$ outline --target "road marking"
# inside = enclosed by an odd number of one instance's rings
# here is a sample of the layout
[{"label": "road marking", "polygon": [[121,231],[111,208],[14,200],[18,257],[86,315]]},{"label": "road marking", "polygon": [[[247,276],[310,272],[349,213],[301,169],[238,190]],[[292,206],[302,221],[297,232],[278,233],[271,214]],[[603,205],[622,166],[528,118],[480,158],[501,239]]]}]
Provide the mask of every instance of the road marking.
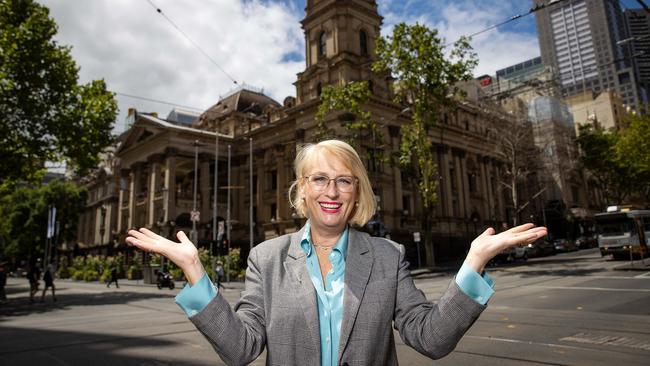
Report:
[{"label": "road marking", "polygon": [[650,272],[648,272],[644,274],[631,277],[619,276],[600,276],[596,275],[592,276],[585,276],[585,278],[590,279],[618,279],[622,280],[643,279],[649,279],[646,277],[647,278],[642,277],[650,274]]},{"label": "road marking", "polygon": [[502,342],[509,343],[522,344],[542,346],[548,347],[552,347],[565,349],[582,350],[588,350],[590,351],[594,349],[589,348],[558,344],[538,342],[520,340],[495,337],[480,336],[466,335],[465,338],[471,338],[483,340]]},{"label": "road marking", "polygon": [[646,350],[650,351],[650,342],[626,337],[618,336],[596,335],[582,332],[572,336],[561,338],[560,341],[568,341],[588,344],[592,344],[612,346],[621,346],[631,348]]},{"label": "road marking", "polygon": [[650,272],[647,272],[642,274],[632,277],[634,278],[637,279],[643,279],[650,278]]},{"label": "road marking", "polygon": [[582,287],[560,286],[552,286],[535,285],[526,287],[530,287],[548,289],[572,290],[585,290],[600,291],[623,292],[650,292],[650,289],[637,289],[615,288],[589,287]]}]

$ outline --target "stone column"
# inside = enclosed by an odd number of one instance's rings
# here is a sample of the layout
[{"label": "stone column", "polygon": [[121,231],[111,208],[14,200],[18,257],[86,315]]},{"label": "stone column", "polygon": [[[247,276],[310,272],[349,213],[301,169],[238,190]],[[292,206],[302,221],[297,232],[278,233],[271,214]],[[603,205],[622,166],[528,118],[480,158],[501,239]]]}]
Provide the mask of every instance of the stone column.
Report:
[{"label": "stone column", "polygon": [[447,217],[452,217],[452,189],[451,180],[455,177],[451,177],[449,173],[449,147],[446,145],[441,145],[440,152],[440,157],[441,165],[439,169],[442,177],[441,186],[441,197],[442,205],[443,209],[442,216]]},{"label": "stone column", "polygon": [[453,158],[455,162],[456,178],[457,187],[458,195],[458,204],[459,208],[458,217],[466,217],[465,210],[465,205],[464,182],[463,175],[464,173],[460,155],[455,149],[452,153]]},{"label": "stone column", "polygon": [[128,228],[124,226],[128,223],[123,222],[123,210],[122,206],[125,196],[129,194],[128,192],[130,172],[128,169],[121,169],[119,173],[120,174],[119,187],[119,194],[117,206],[117,232],[120,233],[126,230]]},{"label": "stone column", "polygon": [[135,221],[134,220],[135,210],[136,196],[135,198],[136,192],[136,182],[140,175],[140,168],[134,167],[129,176],[129,193],[128,216],[128,220],[127,229],[131,229],[134,228]]},{"label": "stone column", "polygon": [[261,222],[267,221],[267,217],[264,215],[265,209],[263,202],[263,196],[266,189],[265,182],[266,182],[265,177],[265,152],[263,152],[258,155],[257,152],[255,158],[256,162],[257,176],[257,187],[254,187],[257,193],[256,195],[254,204],[257,208],[257,217],[254,219]]},{"label": "stone column", "polygon": [[487,157],[481,157],[477,160],[479,161],[480,171],[481,177],[480,182],[482,202],[483,204],[481,216],[483,220],[490,220],[489,206],[490,208],[489,197],[489,180],[486,167]]},{"label": "stone column", "polygon": [[469,188],[468,174],[469,172],[467,168],[467,154],[465,151],[461,151],[459,158],[461,165],[462,190],[463,204],[463,217],[468,218],[471,213],[471,207]]},{"label": "stone column", "polygon": [[169,148],[166,150],[165,167],[165,181],[164,185],[165,191],[163,207],[164,207],[164,221],[167,223],[176,219],[176,160],[177,150],[173,148]]},{"label": "stone column", "polygon": [[212,222],[211,217],[209,217],[211,204],[210,188],[213,183],[210,179],[210,164],[213,160],[213,156],[208,154],[200,154],[199,157],[200,176],[199,181],[199,190],[201,199],[199,209],[201,213],[201,222]]},{"label": "stone column", "polygon": [[[501,220],[502,222],[505,218],[505,214],[504,216],[505,211],[503,199],[503,195],[499,186],[497,181],[497,185],[496,185],[494,194],[496,199],[495,202],[497,203],[496,206],[498,207],[498,211],[496,215],[497,220]],[[495,177],[497,178],[501,176],[501,169],[499,166],[495,164]]]},{"label": "stone column", "polygon": [[148,159],[150,166],[149,176],[148,183],[148,193],[147,201],[148,211],[147,226],[151,227],[155,224],[159,217],[155,211],[155,198],[156,194],[159,190],[160,186],[160,175],[161,171],[160,164],[160,156],[156,155],[151,155]]},{"label": "stone column", "polygon": [[281,214],[287,211],[288,201],[284,193],[284,189],[286,182],[287,177],[286,170],[286,166],[285,155],[282,147],[275,150],[276,158],[277,182],[276,196],[277,208],[277,215],[276,219],[281,221]]}]

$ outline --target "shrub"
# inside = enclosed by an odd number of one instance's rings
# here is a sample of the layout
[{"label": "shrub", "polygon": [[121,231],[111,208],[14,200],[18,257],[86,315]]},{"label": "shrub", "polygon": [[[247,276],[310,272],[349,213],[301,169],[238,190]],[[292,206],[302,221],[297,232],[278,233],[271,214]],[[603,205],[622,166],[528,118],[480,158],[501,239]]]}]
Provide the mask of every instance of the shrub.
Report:
[{"label": "shrub", "polygon": [[106,268],[101,275],[100,278],[100,282],[105,283],[106,283],[110,281],[111,275],[110,269],[106,270]]},{"label": "shrub", "polygon": [[99,278],[99,274],[97,271],[93,270],[88,270],[84,272],[83,276],[83,280],[87,282],[97,281]]},{"label": "shrub", "polygon": [[83,280],[84,278],[84,271],[82,270],[72,269],[71,272],[71,278],[74,280]]},{"label": "shrub", "polygon": [[69,267],[60,267],[58,271],[58,277],[61,279],[66,279],[71,277],[71,275]]},{"label": "shrub", "polygon": [[171,275],[174,279],[175,280],[181,281],[184,280],[184,276],[183,271],[179,268],[176,267],[169,270],[169,271]]},{"label": "shrub", "polygon": [[141,279],[142,277],[142,271],[139,266],[137,266],[134,264],[129,267],[127,271],[127,278],[132,280],[137,279]]}]

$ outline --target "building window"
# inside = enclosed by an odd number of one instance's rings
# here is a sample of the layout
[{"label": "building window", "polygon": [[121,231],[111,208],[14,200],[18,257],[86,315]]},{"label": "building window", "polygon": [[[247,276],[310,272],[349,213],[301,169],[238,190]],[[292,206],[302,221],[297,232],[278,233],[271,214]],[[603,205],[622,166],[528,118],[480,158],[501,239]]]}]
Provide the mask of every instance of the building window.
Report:
[{"label": "building window", "polygon": [[468,173],[469,192],[472,193],[476,193],[477,191],[477,177],[475,173]]},{"label": "building window", "polygon": [[270,220],[273,221],[275,221],[277,217],[277,205],[276,203],[272,203],[270,206],[270,210],[271,216]]},{"label": "building window", "polygon": [[326,56],[326,34],[324,31],[320,33],[318,40],[318,54],[319,60],[321,56],[322,57]]},{"label": "building window", "polygon": [[450,168],[449,170],[449,174],[451,186],[452,191],[457,191],[457,186],[455,169],[454,168]]},{"label": "building window", "polygon": [[410,197],[407,195],[403,195],[402,200],[402,205],[403,213],[404,215],[408,215],[411,213],[410,204]]},{"label": "building window", "polygon": [[320,97],[320,96],[322,92],[322,84],[319,82],[316,87],[317,96]]},{"label": "building window", "polygon": [[270,174],[270,183],[271,189],[276,190],[277,188],[277,170],[273,170]]},{"label": "building window", "polygon": [[364,56],[368,55],[367,38],[367,36],[364,30],[361,30],[359,33],[360,50],[360,54],[363,56]]}]

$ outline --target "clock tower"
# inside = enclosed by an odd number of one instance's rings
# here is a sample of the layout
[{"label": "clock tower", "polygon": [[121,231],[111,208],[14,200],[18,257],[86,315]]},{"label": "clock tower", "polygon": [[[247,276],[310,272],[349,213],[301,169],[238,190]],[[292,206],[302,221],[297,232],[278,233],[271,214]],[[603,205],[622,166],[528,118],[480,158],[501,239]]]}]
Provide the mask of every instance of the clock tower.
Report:
[{"label": "clock tower", "polygon": [[308,102],[319,97],[322,87],[329,85],[342,85],[354,81],[368,81],[372,93],[378,98],[390,98],[387,77],[371,72],[371,65],[375,58],[374,54],[375,40],[379,37],[382,17],[378,14],[376,0],[306,0],[305,18],[301,22],[305,37],[305,49],[306,67],[304,71],[298,74],[296,85],[297,104]]}]

